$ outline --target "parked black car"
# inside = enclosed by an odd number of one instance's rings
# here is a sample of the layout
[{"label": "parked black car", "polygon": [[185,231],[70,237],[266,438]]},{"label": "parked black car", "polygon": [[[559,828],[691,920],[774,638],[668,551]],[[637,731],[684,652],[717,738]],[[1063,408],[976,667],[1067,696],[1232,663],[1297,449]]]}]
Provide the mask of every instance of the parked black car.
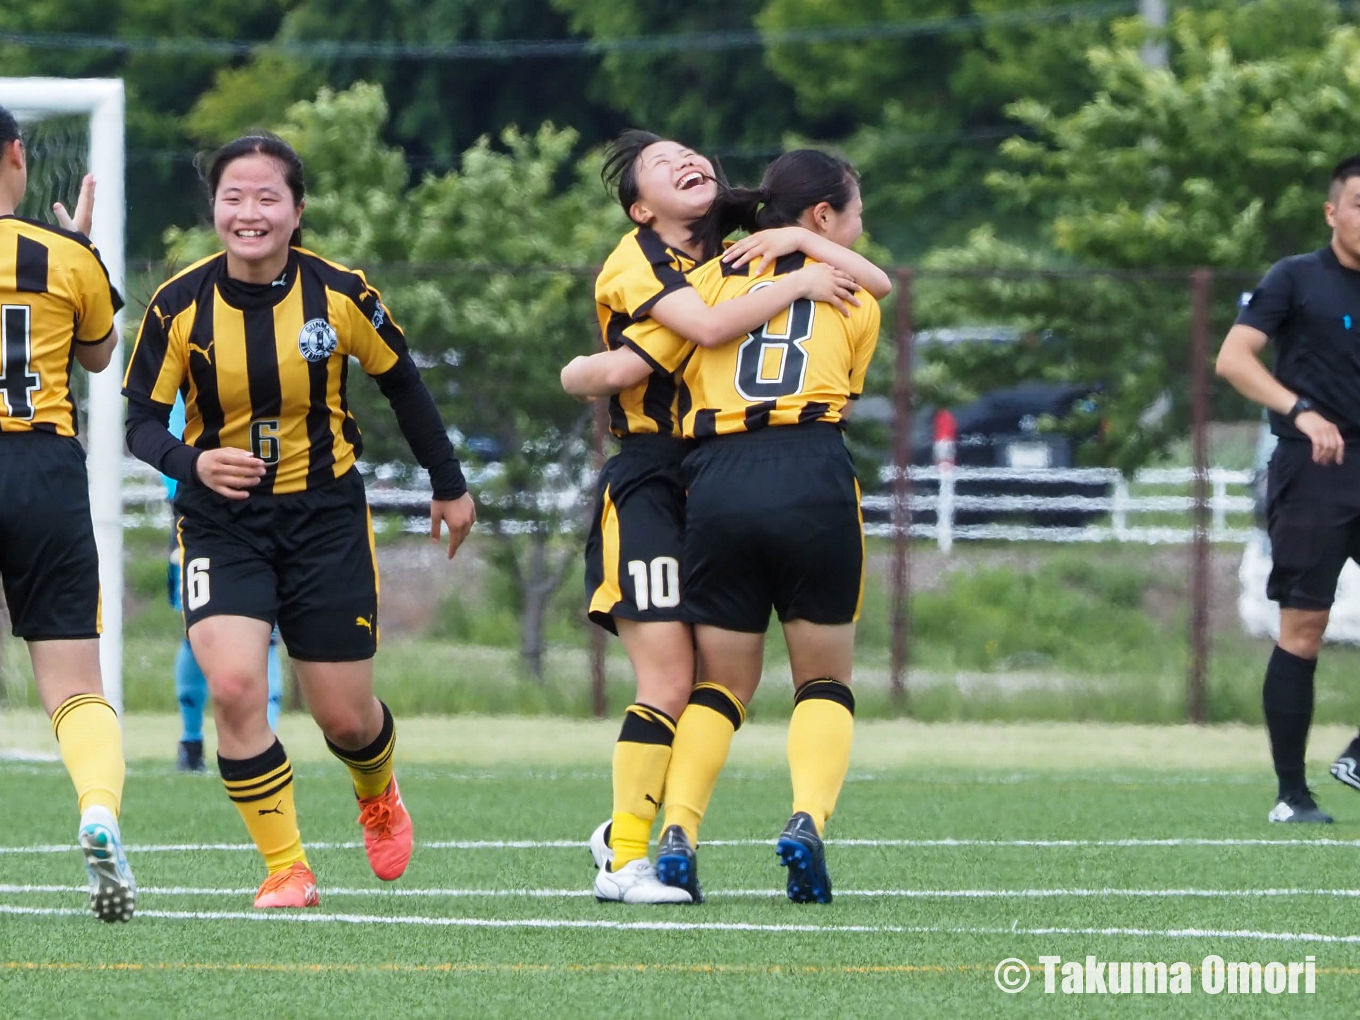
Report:
[{"label": "parked black car", "polygon": [[[990,392],[970,404],[954,408],[922,407],[914,415],[912,442],[912,464],[923,468],[936,464],[937,442],[954,435],[954,464],[963,467],[1003,467],[1023,469],[1066,468],[1077,467],[1076,451],[1081,442],[1095,435],[1084,435],[1040,429],[1044,418],[1062,419],[1090,404],[1099,392],[1099,386],[1029,382],[1014,387]],[[1013,479],[955,480],[956,496],[1108,497],[1112,486],[1105,482],[1048,481],[1033,477]],[[1105,511],[1061,508],[1020,511],[966,509],[954,511],[954,524],[1025,523],[1051,527],[1081,527],[1104,515]],[[934,496],[938,491],[937,480],[914,481],[912,494]],[[914,511],[913,521],[926,524],[935,523],[933,508]],[[886,519],[886,512],[866,510],[866,518]],[[889,484],[879,492],[891,491]]]}]

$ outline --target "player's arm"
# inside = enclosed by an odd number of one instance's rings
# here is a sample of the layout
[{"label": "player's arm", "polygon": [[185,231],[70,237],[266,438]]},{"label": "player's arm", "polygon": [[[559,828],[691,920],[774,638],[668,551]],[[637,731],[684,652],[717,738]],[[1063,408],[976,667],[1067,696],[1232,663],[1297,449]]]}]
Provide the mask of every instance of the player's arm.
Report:
[{"label": "player's arm", "polygon": [[109,366],[117,341],[116,332],[112,327],[102,339],[92,342],[77,341],[74,350],[76,360],[88,373],[97,374]]},{"label": "player's arm", "polygon": [[613,395],[646,379],[653,371],[653,367],[634,350],[627,346],[618,349],[575,358],[561,370],[561,381],[564,391],[573,396],[584,399]]},{"label": "player's arm", "polygon": [[759,231],[735,243],[721,256],[722,261],[737,269],[755,259],[759,259],[754,268],[754,275],[759,276],[767,263],[784,255],[799,251],[818,261],[831,265],[849,275],[866,291],[878,300],[891,294],[892,282],[887,273],[863,256],[803,227],[791,226]]},{"label": "player's arm", "polygon": [[857,317],[862,320],[853,345],[853,355],[847,395],[848,399],[839,412],[840,416],[843,420],[848,420],[856,403],[862,395],[869,367],[878,342],[881,324],[881,312],[876,301],[867,302],[862,315]]},{"label": "player's arm", "polygon": [[829,303],[848,316],[850,307],[860,304],[853,294],[860,288],[849,275],[827,264],[814,263],[781,277],[771,285],[710,306],[693,287],[685,287],[666,294],[651,307],[650,316],[657,322],[701,347],[715,347],[746,335],[788,308],[794,301],[803,298]]},{"label": "player's arm", "polygon": [[391,318],[377,291],[368,286],[356,301],[346,301],[350,311],[344,352],[356,356],[364,369],[375,381],[394,412],[400,430],[418,463],[427,470],[432,488],[431,513],[431,540],[438,542],[445,526],[449,533],[448,558],[452,558],[476,522],[476,508],[438,408],[407,347],[403,333]]}]

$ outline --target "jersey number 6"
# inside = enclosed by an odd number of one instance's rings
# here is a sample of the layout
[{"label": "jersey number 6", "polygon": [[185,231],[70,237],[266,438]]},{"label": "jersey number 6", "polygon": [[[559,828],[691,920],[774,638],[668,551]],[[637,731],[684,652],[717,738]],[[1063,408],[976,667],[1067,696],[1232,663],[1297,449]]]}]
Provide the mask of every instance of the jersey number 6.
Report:
[{"label": "jersey number 6", "polygon": [[[769,322],[750,333],[740,346],[737,359],[735,387],[741,398],[749,402],[767,401],[800,393],[805,381],[808,356],[802,345],[812,336],[815,307],[814,301],[801,297],[792,303],[786,314],[786,324],[783,332],[773,331]],[[770,284],[764,283],[752,288],[752,292]]]},{"label": "jersey number 6", "polygon": [[252,421],[250,431],[251,446],[253,454],[266,464],[276,464],[280,456],[278,434],[281,423],[276,419],[262,419]]}]

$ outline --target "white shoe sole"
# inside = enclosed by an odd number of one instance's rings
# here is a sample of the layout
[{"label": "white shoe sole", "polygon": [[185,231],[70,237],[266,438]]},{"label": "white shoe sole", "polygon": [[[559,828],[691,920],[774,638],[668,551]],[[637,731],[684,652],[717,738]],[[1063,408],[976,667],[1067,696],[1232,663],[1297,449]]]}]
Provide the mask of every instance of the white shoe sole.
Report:
[{"label": "white shoe sole", "polygon": [[136,901],[136,885],[125,861],[120,862],[120,852],[117,842],[108,828],[98,824],[85,826],[79,834],[79,844],[91,876],[90,907],[96,918],[105,922],[127,922],[133,917]]}]

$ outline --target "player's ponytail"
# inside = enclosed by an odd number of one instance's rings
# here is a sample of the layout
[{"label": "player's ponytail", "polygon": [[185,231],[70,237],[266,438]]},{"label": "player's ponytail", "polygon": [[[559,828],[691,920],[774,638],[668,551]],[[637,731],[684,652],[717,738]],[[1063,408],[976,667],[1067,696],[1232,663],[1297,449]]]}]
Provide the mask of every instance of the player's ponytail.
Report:
[{"label": "player's ponytail", "polygon": [[759,210],[767,198],[763,190],[725,186],[720,182],[718,194],[706,214],[690,224],[690,238],[693,248],[701,253],[701,260],[706,261],[718,256],[723,251],[723,240],[730,234],[738,230],[749,232],[756,230]]},{"label": "player's ponytail", "polygon": [[[251,132],[224,145],[211,154],[196,161],[200,176],[207,190],[210,203],[215,200],[218,187],[226,167],[235,160],[248,155],[259,154],[271,157],[279,163],[296,208],[303,203],[305,195],[304,167],[301,158],[289,143],[271,132],[261,130]],[[302,245],[302,234],[300,225],[290,237],[289,246],[297,247]]]},{"label": "player's ponytail", "polygon": [[850,163],[838,157],[813,149],[798,149],[781,155],[767,167],[758,194],[764,197],[754,219],[754,230],[794,225],[805,211],[825,201],[837,212],[843,211],[859,184],[859,176]]}]

